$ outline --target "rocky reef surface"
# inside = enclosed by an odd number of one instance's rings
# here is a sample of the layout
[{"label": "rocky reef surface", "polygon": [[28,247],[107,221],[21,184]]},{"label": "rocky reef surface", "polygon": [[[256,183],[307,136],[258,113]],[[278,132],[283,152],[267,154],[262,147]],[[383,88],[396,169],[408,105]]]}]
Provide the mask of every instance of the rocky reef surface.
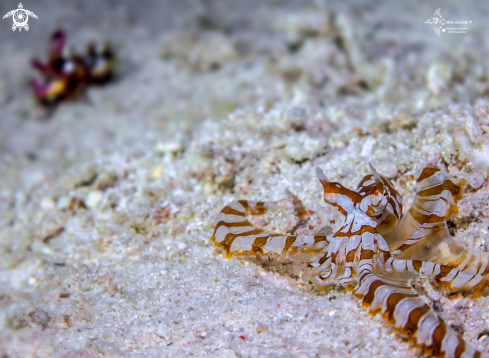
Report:
[{"label": "rocky reef surface", "polygon": [[[90,89],[81,101],[64,104],[49,114],[34,105],[27,88],[27,64],[35,49],[13,39],[0,49],[0,291],[0,357],[180,357],[420,357],[420,352],[404,341],[379,317],[370,318],[355,298],[334,288],[320,295],[309,282],[302,282],[287,262],[267,258],[226,260],[210,242],[213,222],[221,208],[234,199],[285,200],[262,219],[264,225],[286,234],[297,225],[288,197],[290,191],[299,197],[310,211],[308,225],[301,226],[301,234],[330,233],[341,224],[342,216],[322,202],[320,185],[313,172],[319,165],[329,178],[353,188],[368,171],[368,161],[396,184],[408,209],[415,192],[414,173],[429,163],[466,176],[470,184],[450,225],[455,238],[470,247],[489,251],[489,80],[487,26],[479,17],[489,9],[484,2],[442,9],[447,18],[475,18],[466,34],[437,34],[418,23],[431,17],[436,7],[428,3],[414,5],[385,2],[356,2],[326,6],[320,2],[230,2],[190,3],[175,10],[165,1],[151,9],[130,9],[129,4],[97,9],[80,2],[57,7],[50,15],[56,22],[65,16],[95,18],[95,10],[107,16],[102,26],[97,21],[69,34],[75,46],[89,39],[112,38],[119,42],[119,81],[107,87]],[[486,352],[489,348],[489,298],[439,292],[426,281],[418,281],[416,287],[444,319],[473,344]],[[163,31],[158,28],[156,18],[139,27],[148,12],[172,13],[180,16]],[[47,41],[50,26],[38,21]],[[42,21],[42,7],[32,9]],[[33,34],[31,42],[39,42],[40,34]]]}]

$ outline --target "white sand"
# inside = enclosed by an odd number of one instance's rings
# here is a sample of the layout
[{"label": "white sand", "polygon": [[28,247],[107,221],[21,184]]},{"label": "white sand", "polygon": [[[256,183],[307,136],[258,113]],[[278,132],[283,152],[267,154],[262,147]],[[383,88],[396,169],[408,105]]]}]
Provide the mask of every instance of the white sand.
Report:
[{"label": "white sand", "polygon": [[[28,32],[12,33],[7,19],[1,23],[0,74],[0,357],[186,357],[418,357],[422,354],[399,337],[378,317],[370,318],[354,298],[333,289],[323,295],[293,275],[287,262],[224,259],[210,241],[213,221],[222,207],[234,199],[279,200],[290,190],[313,212],[308,234],[339,226],[342,216],[322,202],[320,186],[313,171],[319,165],[329,178],[354,188],[372,162],[378,171],[392,178],[408,204],[414,193],[412,175],[429,162],[470,178],[473,185],[461,203],[455,229],[457,239],[480,250],[488,250],[489,190],[487,182],[489,158],[489,102],[484,100],[489,84],[487,25],[482,14],[489,9],[483,2],[441,9],[446,19],[471,18],[480,22],[466,34],[438,36],[428,27],[417,27],[412,23],[432,17],[435,5],[355,5],[335,4],[330,7],[272,2],[161,2],[138,6],[52,1],[23,5],[38,15]],[[34,74],[27,68],[30,57],[43,55],[48,37],[55,25],[67,28],[69,43],[80,49],[88,39],[114,39],[120,54],[119,80],[107,87],[90,89],[81,101],[61,105],[49,118],[34,104],[26,81]],[[447,296],[420,282],[429,303],[469,341],[488,352],[489,340],[483,339],[489,327],[489,299],[459,294]],[[271,226],[286,231],[293,217],[286,213],[267,216]],[[18,6],[15,2],[4,2],[0,8],[4,13]]]}]

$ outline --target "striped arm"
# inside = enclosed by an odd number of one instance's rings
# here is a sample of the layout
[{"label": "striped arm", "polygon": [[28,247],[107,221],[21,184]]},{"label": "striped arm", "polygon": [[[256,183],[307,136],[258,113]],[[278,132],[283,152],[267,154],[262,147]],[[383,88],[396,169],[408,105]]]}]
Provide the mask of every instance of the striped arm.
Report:
[{"label": "striped arm", "polygon": [[466,261],[466,265],[462,269],[436,263],[416,260],[403,260],[391,257],[386,261],[385,269],[386,273],[405,274],[430,278],[434,284],[448,292],[473,291],[475,297],[480,299],[485,288],[489,286],[489,281],[487,274],[489,273],[488,260],[487,256],[481,257],[479,251],[471,250]]},{"label": "striped arm", "polygon": [[362,301],[363,307],[368,308],[371,315],[381,313],[384,319],[394,326],[396,331],[410,338],[410,342],[424,348],[427,354],[448,358],[471,357],[489,357],[476,350],[468,344],[434,312],[416,292],[411,286],[408,281],[402,280],[397,281],[393,279],[378,275],[368,270],[363,270],[359,275],[359,283],[353,294]]},{"label": "striped arm", "polygon": [[[274,202],[255,202],[242,200],[229,203],[219,214],[216,221],[214,234],[211,239],[217,246],[223,249],[228,259],[235,254],[242,255],[248,253],[254,257],[257,253],[266,254],[275,254],[287,257],[293,261],[304,265],[315,262],[323,255],[327,249],[328,243],[326,236],[291,236],[279,234],[256,227],[247,219],[247,215],[263,215]],[[300,216],[301,210],[297,210]]]},{"label": "striped arm", "polygon": [[456,292],[462,290],[472,290],[477,297],[481,296],[483,291],[489,284],[489,264],[489,253],[481,252],[467,247],[455,241],[449,232],[446,222],[452,215],[458,212],[457,203],[460,199],[467,183],[465,179],[455,177],[434,167],[427,167],[421,171],[417,179],[418,187],[418,192],[414,202],[408,213],[404,216],[394,230],[382,235],[388,243],[394,258],[400,260],[414,260],[420,262],[425,261],[427,265],[438,264],[439,273],[427,273],[433,275],[435,282],[450,292]]},{"label": "striped arm", "polygon": [[[412,246],[418,244],[425,244],[430,235],[440,234],[447,227],[445,222],[458,212],[457,203],[461,198],[467,182],[464,178],[458,178],[435,167],[430,166],[423,169],[417,177],[417,183],[418,189],[416,197],[410,209],[401,219],[394,229],[388,232],[382,233],[388,244],[391,251],[394,255],[407,250]],[[424,260],[424,258],[414,257],[413,255],[412,259],[417,259]]]}]

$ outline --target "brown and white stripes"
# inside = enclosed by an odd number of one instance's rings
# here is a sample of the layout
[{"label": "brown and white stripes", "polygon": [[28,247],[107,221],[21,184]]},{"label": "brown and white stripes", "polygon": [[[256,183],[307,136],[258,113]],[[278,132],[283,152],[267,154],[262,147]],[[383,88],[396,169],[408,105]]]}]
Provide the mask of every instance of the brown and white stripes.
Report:
[{"label": "brown and white stripes", "polygon": [[412,206],[392,231],[382,234],[388,243],[393,256],[399,260],[413,260],[432,263],[426,270],[426,275],[434,277],[435,282],[450,292],[456,292],[462,290],[472,290],[476,297],[480,297],[484,289],[489,286],[488,278],[489,270],[489,254],[484,252],[468,248],[454,240],[449,232],[446,221],[458,212],[457,203],[461,198],[464,189],[467,184],[465,179],[453,176],[434,167],[427,167],[421,171],[417,178],[417,194]]},{"label": "brown and white stripes", "polygon": [[[240,200],[227,205],[218,215],[212,241],[225,252],[228,258],[236,254],[240,255],[273,254],[286,257],[302,267],[303,273],[321,290],[332,285],[342,286],[359,298],[372,315],[379,313],[403,335],[432,355],[444,357],[477,357],[488,356],[475,350],[453,331],[425,302],[411,286],[411,280],[418,276],[431,278],[435,283],[452,292],[462,290],[473,290],[477,296],[489,285],[487,280],[489,255],[466,247],[454,241],[449,234],[446,222],[457,209],[457,201],[461,198],[466,181],[431,167],[425,168],[417,178],[418,192],[410,211],[402,216],[402,198],[389,180],[376,172],[371,165],[372,174],[364,177],[356,191],[345,188],[341,184],[329,181],[321,170],[317,169],[317,175],[324,189],[324,199],[346,216],[345,224],[332,236],[295,236],[279,234],[256,227],[248,219],[248,215],[263,215],[273,203]],[[299,200],[297,213],[300,217],[305,210]]]}]

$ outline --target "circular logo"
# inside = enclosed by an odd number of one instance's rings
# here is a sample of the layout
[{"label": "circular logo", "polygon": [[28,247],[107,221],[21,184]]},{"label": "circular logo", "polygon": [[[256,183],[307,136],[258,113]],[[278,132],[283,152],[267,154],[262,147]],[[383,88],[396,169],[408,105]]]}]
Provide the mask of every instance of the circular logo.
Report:
[{"label": "circular logo", "polygon": [[25,26],[27,24],[28,20],[28,15],[25,9],[18,9],[14,12],[13,17],[13,21],[16,26],[20,28]]}]

